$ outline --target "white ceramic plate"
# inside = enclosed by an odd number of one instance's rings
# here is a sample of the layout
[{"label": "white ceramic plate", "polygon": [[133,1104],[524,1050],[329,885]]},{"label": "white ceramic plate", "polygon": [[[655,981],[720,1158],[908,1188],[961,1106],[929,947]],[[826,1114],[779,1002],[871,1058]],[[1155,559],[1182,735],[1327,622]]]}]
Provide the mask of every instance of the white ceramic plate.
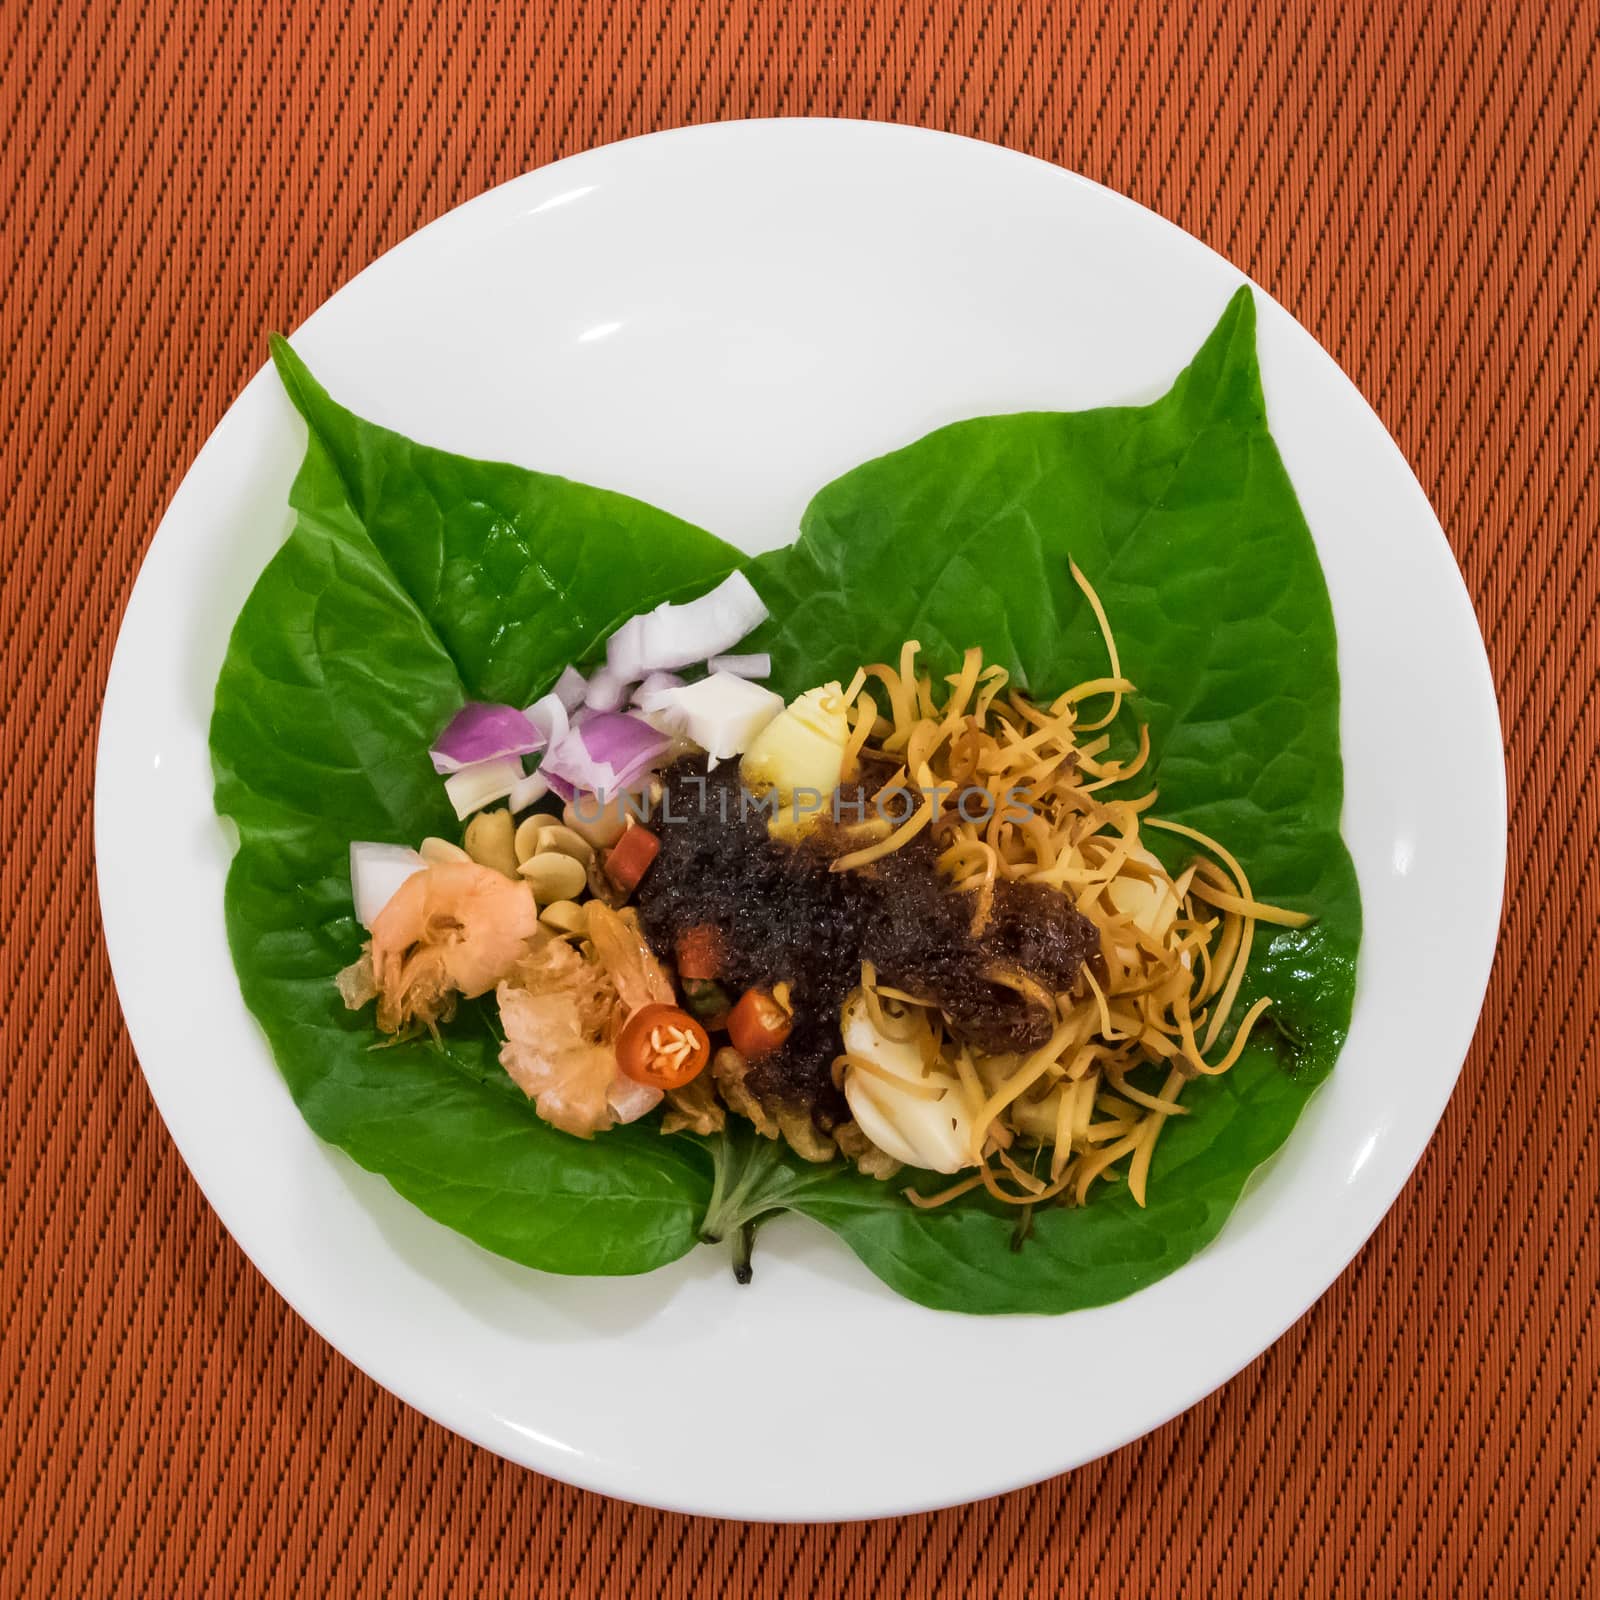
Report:
[{"label": "white ceramic plate", "polygon": [[[1435,1128],[1474,1029],[1495,941],[1504,861],[1504,776],[1495,700],[1475,620],[1439,525],[1398,450],[1351,383],[1294,319],[1259,292],[1261,360],[1272,425],[1317,541],[1339,626],[1347,790],[1345,830],[1363,885],[1366,925],[1355,1019],[1338,1069],[1214,1244],[1183,1269],[1125,1302],[1056,1319],[939,1315],[895,1298],[820,1227],[788,1217],[762,1231],[754,1285],[737,1289],[718,1249],[637,1280],[560,1280],[503,1262],[434,1223],[306,1130],[240,998],[225,943],[221,900],[230,844],[212,811],[206,725],[228,631],[250,587],[289,526],[286,499],[304,431],[269,371],[253,378],[196,459],[152,543],[123,624],[106,695],[97,780],[96,842],[106,937],[133,1044],[176,1144],[222,1220],[270,1282],[320,1333],[384,1386],[446,1426],[512,1459],[586,1487],[671,1508],[756,1518],[817,1519],[903,1512],[990,1494],[1090,1461],[1190,1406],[1260,1353],[1329,1286],[1389,1208]],[[1199,344],[1241,276],[1216,254],[1138,205],[1050,166],[981,143],[883,125],[787,120],[701,127],[603,148],[522,177],[450,213],[365,270],[297,331],[295,344],[341,401],[410,435],[468,454],[509,459],[634,493],[755,550],[789,541],[810,492],[842,470],[956,417],[1155,398]],[[1027,1413],[997,1434],[972,1378],[1026,1374]],[[1099,1381],[1108,1349],[1124,1381]]]}]

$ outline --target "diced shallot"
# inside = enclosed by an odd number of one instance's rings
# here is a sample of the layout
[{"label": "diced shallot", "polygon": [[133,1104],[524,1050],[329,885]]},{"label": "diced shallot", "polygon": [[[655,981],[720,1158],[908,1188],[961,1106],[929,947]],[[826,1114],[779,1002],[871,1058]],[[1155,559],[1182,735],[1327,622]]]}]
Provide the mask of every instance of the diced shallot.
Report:
[{"label": "diced shallot", "polygon": [[630,1123],[645,1115],[659,1104],[663,1097],[662,1091],[652,1086],[637,1083],[619,1071],[607,1087],[606,1096],[608,1106],[618,1124]]},{"label": "diced shallot", "polygon": [[719,655],[711,657],[707,665],[711,673],[725,672],[735,676],[751,679],[763,679],[771,674],[771,653],[756,653]]},{"label": "diced shallot", "polygon": [[676,673],[664,671],[650,672],[634,690],[631,702],[635,708],[648,712],[656,708],[656,699],[663,691],[683,687],[684,679]]},{"label": "diced shallot", "polygon": [[524,777],[521,756],[501,756],[462,767],[445,779],[445,790],[458,818],[463,820],[485,806],[510,795]]},{"label": "diced shallot", "polygon": [[611,780],[605,791],[597,791],[604,798],[611,793],[634,788],[667,751],[671,744],[670,737],[640,718],[624,713],[596,713],[586,720],[581,730],[581,736],[591,757],[611,770]]},{"label": "diced shallot", "polygon": [[544,737],[547,745],[553,745],[566,735],[569,725],[569,709],[556,691],[551,691],[528,707],[525,712],[527,719]]},{"label": "diced shallot", "polygon": [[552,691],[559,699],[569,713],[575,711],[584,701],[587,690],[587,682],[581,673],[574,667],[569,664],[560,674]]},{"label": "diced shallot", "polygon": [[558,794],[562,785],[599,795],[603,799],[615,792],[631,788],[670,749],[671,739],[639,717],[619,712],[593,712],[546,753],[541,768]]},{"label": "diced shallot", "polygon": [[449,774],[498,757],[518,756],[536,751],[544,745],[544,737],[523,712],[509,705],[469,702],[459,710],[439,736],[430,752],[436,772]]},{"label": "diced shallot", "polygon": [[605,713],[618,711],[627,697],[629,683],[608,664],[598,669],[589,680],[585,697],[585,704],[594,711]]},{"label": "diced shallot", "polygon": [[609,767],[596,762],[590,754],[578,728],[573,728],[546,752],[539,769],[555,793],[568,800],[578,790],[600,791],[611,783],[614,775]]},{"label": "diced shallot", "polygon": [[540,769],[522,778],[513,788],[508,798],[508,803],[512,812],[520,812],[535,804],[551,791],[551,784],[547,775]]},{"label": "diced shallot", "polygon": [[769,614],[758,593],[743,574],[734,572],[707,594],[684,604],[663,603],[652,611],[631,617],[612,634],[607,644],[607,665],[623,682],[636,682],[657,670],[671,670],[706,660],[709,656],[728,651],[763,621]]},{"label": "diced shallot", "polygon": [[404,846],[355,840],[350,847],[350,870],[356,920],[368,929],[404,881],[428,865],[417,851]]}]

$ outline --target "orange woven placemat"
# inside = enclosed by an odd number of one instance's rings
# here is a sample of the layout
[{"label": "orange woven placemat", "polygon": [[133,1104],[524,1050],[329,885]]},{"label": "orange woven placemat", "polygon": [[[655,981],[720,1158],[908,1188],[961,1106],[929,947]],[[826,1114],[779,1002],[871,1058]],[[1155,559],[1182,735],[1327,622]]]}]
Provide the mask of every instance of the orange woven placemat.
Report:
[{"label": "orange woven placemat", "polygon": [[[13,1594],[825,1593],[1579,1595],[1595,1582],[1597,1191],[1597,539],[1597,27],[1593,8],[1501,0],[1475,7],[1184,3],[1104,9],[915,1],[580,6],[339,7],[43,0],[0,11],[4,756],[3,1104],[0,1593]],[[1176,1422],[1079,1473],[966,1509],[867,1526],[774,1528],[702,1522],[613,1503],[509,1467],[409,1413],[310,1333],[265,1286],[200,1199],[154,1113],[122,1027],[98,931],[88,826],[95,720],[117,621],[142,552],[183,470],[262,354],[263,329],[293,326],[378,251],[490,183],[597,142],[688,121],[780,113],[871,115],[974,133],[1063,163],[1133,196],[1209,241],[1285,301],[1352,373],[1421,475],[1463,565],[1496,668],[1512,775],[1508,923],[1477,1042],[1438,1136],[1390,1218],[1321,1303],[1235,1382]],[[1426,715],[1396,684],[1396,715]]]}]

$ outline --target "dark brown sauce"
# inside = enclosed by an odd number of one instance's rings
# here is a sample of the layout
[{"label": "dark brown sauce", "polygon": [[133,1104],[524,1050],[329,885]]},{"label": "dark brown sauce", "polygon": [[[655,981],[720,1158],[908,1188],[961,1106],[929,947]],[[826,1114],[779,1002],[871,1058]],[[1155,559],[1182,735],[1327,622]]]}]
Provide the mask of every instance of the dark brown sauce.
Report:
[{"label": "dark brown sauce", "polygon": [[1024,977],[1053,994],[1070,989],[1098,942],[1094,926],[1059,891],[1043,886],[998,882],[991,916],[981,938],[971,935],[972,898],[953,890],[934,865],[938,846],[925,832],[868,868],[833,874],[828,865],[845,845],[826,822],[797,847],[769,838],[765,813],[744,795],[733,761],[706,775],[704,758],[684,758],[664,773],[665,795],[653,821],[662,848],[635,896],[646,933],[658,954],[669,961],[680,933],[707,924],[722,934],[725,985],[732,991],[790,983],[796,1023],[783,1049],[752,1065],[748,1085],[763,1104],[805,1107],[825,1132],[848,1118],[848,1107],[831,1080],[831,1065],[842,1049],[838,1018],[844,999],[859,982],[862,959],[873,961],[881,982],[936,1003],[962,1036],[989,1053],[1034,1048],[1050,1037],[1051,1015],[1042,1003],[986,975],[998,970]]}]

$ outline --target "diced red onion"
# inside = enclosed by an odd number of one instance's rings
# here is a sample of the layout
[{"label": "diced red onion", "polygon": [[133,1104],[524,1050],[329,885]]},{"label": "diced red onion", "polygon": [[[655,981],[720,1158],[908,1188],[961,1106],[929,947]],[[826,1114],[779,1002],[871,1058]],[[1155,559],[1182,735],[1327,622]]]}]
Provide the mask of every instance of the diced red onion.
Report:
[{"label": "diced red onion", "polygon": [[580,735],[594,760],[611,767],[613,774],[610,790],[628,789],[665,753],[671,742],[669,737],[640,718],[624,713],[595,714],[585,721]]},{"label": "diced red onion", "polygon": [[524,777],[521,756],[503,756],[467,765],[445,779],[445,790],[458,818],[462,820],[496,800],[508,797]]},{"label": "diced red onion", "polygon": [[627,697],[628,683],[609,664],[598,669],[589,679],[584,702],[593,711],[607,713],[618,711]]},{"label": "diced red onion", "polygon": [[544,737],[521,711],[512,706],[469,702],[452,719],[430,750],[435,770],[442,774],[455,773],[470,765],[499,757],[518,756],[536,751],[543,747]]},{"label": "diced red onion", "polygon": [[350,871],[355,914],[358,921],[368,929],[404,881],[427,865],[416,851],[404,846],[363,841],[355,841],[350,845]]},{"label": "diced red onion", "polygon": [[558,793],[565,784],[606,797],[633,784],[670,748],[670,738],[640,718],[623,712],[593,712],[546,752],[540,769]]},{"label": "diced red onion", "polygon": [[[568,735],[574,718],[582,718],[586,711],[580,704],[569,717],[569,709],[560,696],[559,683],[557,689],[551,691],[528,707],[525,716],[545,736],[547,752],[556,749]],[[553,790],[570,800],[569,785],[564,785],[541,765],[540,769],[523,778],[511,791],[509,802],[513,812],[524,810]]]},{"label": "diced red onion", "polygon": [[760,679],[768,677],[772,670],[770,653],[759,653],[718,655],[710,658],[707,664],[710,673],[723,672],[746,679]]},{"label": "diced red onion", "polygon": [[642,679],[650,669],[644,662],[642,632],[644,615],[637,615],[628,619],[617,628],[607,640],[607,664],[619,675],[630,681]]},{"label": "diced red onion", "polygon": [[551,790],[551,782],[547,774],[538,770],[521,779],[511,790],[508,801],[511,811],[516,812],[524,810],[538,802]]},{"label": "diced red onion", "polygon": [[583,675],[575,667],[568,665],[562,672],[558,678],[552,692],[558,697],[569,713],[576,710],[584,701],[587,689],[587,683]]},{"label": "diced red onion", "polygon": [[574,727],[564,738],[545,753],[540,768],[554,791],[570,800],[572,791],[581,790],[603,792],[615,778],[610,766],[595,761],[584,742],[580,731]]},{"label": "diced red onion", "polygon": [[527,708],[525,714],[528,720],[544,737],[547,746],[553,745],[566,735],[569,724],[569,709],[556,691],[551,691]]},{"label": "diced red onion", "polygon": [[630,618],[612,634],[607,644],[607,665],[615,675],[626,682],[637,682],[653,671],[674,669],[705,660],[708,656],[728,651],[768,617],[767,608],[743,573],[731,573],[719,586],[697,599],[683,604],[664,603],[652,611]]}]

